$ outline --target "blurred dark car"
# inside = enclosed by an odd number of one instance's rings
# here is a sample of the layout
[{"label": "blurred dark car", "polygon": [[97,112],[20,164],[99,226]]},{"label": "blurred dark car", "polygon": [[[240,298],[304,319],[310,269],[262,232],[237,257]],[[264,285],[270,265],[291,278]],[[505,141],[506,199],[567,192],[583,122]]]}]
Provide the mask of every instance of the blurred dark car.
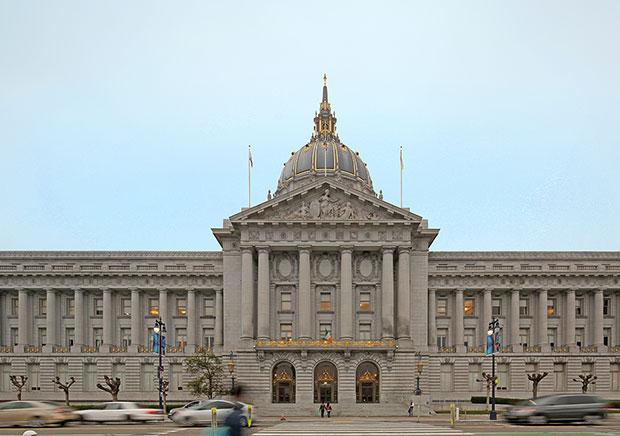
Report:
[{"label": "blurred dark car", "polygon": [[503,417],[509,422],[524,422],[532,424],[543,424],[554,421],[585,421],[592,424],[597,424],[607,417],[608,405],[598,396],[586,394],[564,394],[541,397],[535,400],[526,400],[507,410]]}]

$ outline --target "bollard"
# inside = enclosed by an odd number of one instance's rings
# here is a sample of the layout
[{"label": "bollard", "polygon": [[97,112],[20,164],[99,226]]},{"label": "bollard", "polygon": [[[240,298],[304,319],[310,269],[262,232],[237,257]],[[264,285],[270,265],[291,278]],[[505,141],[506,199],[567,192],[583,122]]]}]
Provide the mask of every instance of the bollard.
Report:
[{"label": "bollard", "polygon": [[456,422],[460,421],[460,407],[456,407],[455,412],[455,420]]},{"label": "bollard", "polygon": [[213,431],[214,429],[214,434],[217,427],[217,410],[214,406],[211,410],[212,414],[211,421],[211,425]]},{"label": "bollard", "polygon": [[456,408],[454,403],[450,403],[449,410],[450,408],[450,424],[453,429],[455,426],[455,410]]},{"label": "bollard", "polygon": [[252,425],[252,405],[248,405],[248,427],[251,427]]}]

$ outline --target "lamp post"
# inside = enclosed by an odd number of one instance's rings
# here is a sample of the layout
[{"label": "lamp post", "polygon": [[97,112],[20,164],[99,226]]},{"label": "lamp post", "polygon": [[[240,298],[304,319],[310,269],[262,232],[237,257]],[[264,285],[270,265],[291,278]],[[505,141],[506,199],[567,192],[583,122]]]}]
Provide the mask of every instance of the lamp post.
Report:
[{"label": "lamp post", "polygon": [[417,357],[417,364],[416,387],[414,393],[416,396],[420,396],[422,393],[422,391],[420,387],[420,379],[422,374],[423,368],[422,355],[420,352]]},{"label": "lamp post", "polygon": [[492,358],[492,389],[491,410],[489,415],[489,419],[494,421],[497,420],[496,403],[496,383],[495,360],[495,354],[499,351],[500,329],[499,321],[497,318],[493,318],[489,325],[487,340],[487,355],[490,350]]},{"label": "lamp post", "polygon": [[158,356],[158,380],[159,402],[159,408],[163,411],[163,392],[164,389],[163,384],[164,371],[163,362],[163,343],[164,333],[166,333],[166,327],[164,322],[159,318],[155,320],[155,326],[153,331],[157,334],[157,340],[158,348],[157,346]]},{"label": "lamp post", "polygon": [[234,375],[235,369],[234,355],[233,351],[231,351],[228,357],[229,357],[229,361],[227,364],[229,372],[231,379],[231,394],[234,394],[235,386],[235,373]]}]

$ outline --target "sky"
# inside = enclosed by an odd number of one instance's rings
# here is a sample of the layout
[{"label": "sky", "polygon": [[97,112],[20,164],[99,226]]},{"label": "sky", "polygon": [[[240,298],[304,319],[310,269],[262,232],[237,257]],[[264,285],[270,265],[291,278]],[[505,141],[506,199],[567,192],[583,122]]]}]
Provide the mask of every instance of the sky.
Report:
[{"label": "sky", "polygon": [[274,191],[282,166],[290,154],[308,141],[321,97],[322,75],[328,74],[330,102],[337,115],[339,137],[366,161],[376,189],[381,189],[387,201],[399,204],[399,145],[405,149],[404,205],[441,230],[431,250],[620,250],[620,1],[558,1],[267,1],[0,1],[0,250],[219,250],[210,229],[247,205],[247,145],[253,146],[252,204],[265,201],[269,188]]}]

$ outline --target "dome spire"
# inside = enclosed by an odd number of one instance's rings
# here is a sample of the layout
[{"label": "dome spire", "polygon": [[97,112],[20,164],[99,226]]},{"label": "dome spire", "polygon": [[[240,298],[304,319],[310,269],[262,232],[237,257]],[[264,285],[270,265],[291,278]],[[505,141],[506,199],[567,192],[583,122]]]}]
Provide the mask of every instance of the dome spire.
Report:
[{"label": "dome spire", "polygon": [[328,137],[336,137],[336,118],[332,112],[328,99],[327,80],[327,75],[324,73],[323,80],[323,87],[322,100],[320,104],[320,109],[319,113],[315,115],[314,122],[315,126],[314,130],[313,137],[321,137],[324,139],[328,139]]},{"label": "dome spire", "polygon": [[324,84],[323,85],[323,97],[322,101],[327,103],[328,102],[328,98],[327,81],[327,76],[325,72],[323,79]]}]

